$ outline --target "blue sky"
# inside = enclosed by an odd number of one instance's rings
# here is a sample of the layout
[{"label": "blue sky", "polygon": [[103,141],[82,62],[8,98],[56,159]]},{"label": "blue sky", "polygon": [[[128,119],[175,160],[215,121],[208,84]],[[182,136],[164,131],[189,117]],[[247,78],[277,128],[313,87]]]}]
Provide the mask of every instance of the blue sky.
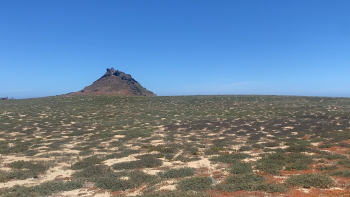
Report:
[{"label": "blue sky", "polygon": [[108,67],[113,67],[131,75],[145,87],[158,95],[237,94],[290,95],[350,97],[350,1],[346,0],[243,0],[101,0],[49,0],[1,0],[0,5],[0,97],[4,96],[24,98],[58,95],[81,90],[103,75]]}]

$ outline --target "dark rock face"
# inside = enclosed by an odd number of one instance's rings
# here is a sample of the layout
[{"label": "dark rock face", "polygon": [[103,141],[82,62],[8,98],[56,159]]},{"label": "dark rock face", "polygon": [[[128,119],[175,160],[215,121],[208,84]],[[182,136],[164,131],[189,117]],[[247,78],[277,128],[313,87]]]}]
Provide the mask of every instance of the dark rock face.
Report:
[{"label": "dark rock face", "polygon": [[79,92],[72,93],[72,94],[93,95],[128,95],[133,96],[131,95],[138,96],[157,96],[153,92],[149,91],[140,84],[128,74],[126,74],[113,68],[107,68],[107,72],[103,76],[97,80],[91,85],[86,87]]}]

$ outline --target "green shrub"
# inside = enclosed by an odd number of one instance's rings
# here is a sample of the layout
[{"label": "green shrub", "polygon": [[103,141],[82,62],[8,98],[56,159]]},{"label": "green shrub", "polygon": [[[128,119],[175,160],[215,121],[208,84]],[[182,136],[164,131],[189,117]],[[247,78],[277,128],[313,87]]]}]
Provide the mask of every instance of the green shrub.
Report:
[{"label": "green shrub", "polygon": [[327,175],[317,174],[300,174],[302,175],[297,175],[289,177],[286,181],[285,183],[290,186],[300,186],[304,188],[316,187],[317,188],[327,188],[335,184],[331,177]]},{"label": "green shrub", "polygon": [[7,189],[0,189],[0,196],[5,197],[33,197],[37,196],[34,192],[32,187],[27,187],[16,185],[12,187]]},{"label": "green shrub", "polygon": [[275,147],[279,146],[279,143],[277,142],[266,142],[268,143],[264,143],[263,146],[268,147]]},{"label": "green shrub", "polygon": [[328,143],[326,144],[322,144],[317,147],[322,148],[330,148],[334,146],[336,146],[336,144],[332,144]]},{"label": "green shrub", "polygon": [[307,152],[308,150],[308,146],[306,145],[290,145],[289,147],[285,149],[285,151],[290,152]]},{"label": "green shrub", "polygon": [[186,167],[184,168],[174,169],[168,170],[164,172],[160,172],[158,175],[163,178],[178,178],[190,176],[194,175],[194,168],[190,168]]},{"label": "green shrub", "polygon": [[204,152],[205,155],[215,155],[219,154],[222,149],[223,148],[217,147],[211,147],[213,148],[206,149]]},{"label": "green shrub", "polygon": [[5,189],[1,189],[0,192],[0,196],[5,197],[31,197],[48,196],[61,191],[68,191],[81,188],[83,186],[83,182],[79,180],[75,180],[73,181],[64,182],[60,181],[51,181],[45,182],[39,185],[30,187],[19,186],[17,185],[13,187]]},{"label": "green shrub", "polygon": [[280,174],[280,170],[282,170],[285,165],[289,164],[290,165],[286,166],[286,170],[303,170],[308,169],[308,165],[312,163],[313,161],[313,157],[300,153],[295,153],[293,152],[289,154],[278,152],[276,153],[264,155],[262,159],[261,159],[257,161],[256,169],[272,174]]},{"label": "green shrub", "polygon": [[81,136],[86,134],[91,133],[91,131],[89,132],[90,131],[80,130],[75,130],[77,131],[73,131],[73,132],[68,134],[68,136]]},{"label": "green shrub", "polygon": [[346,159],[347,157],[343,155],[337,154],[324,153],[324,154],[319,155],[316,157],[320,158],[324,158],[328,160],[342,159]]},{"label": "green shrub", "polygon": [[284,165],[286,165],[286,161],[289,159],[288,155],[287,155],[283,153],[272,153],[274,154],[269,154],[265,155],[259,160],[257,162],[256,169],[272,174],[280,174],[280,170],[282,170]]},{"label": "green shrub", "polygon": [[254,144],[253,143],[252,148],[262,149],[264,147],[263,144]]},{"label": "green shrub", "polygon": [[331,166],[321,166],[317,167],[317,170],[323,171],[327,171],[339,169],[337,168],[340,168],[334,165]]},{"label": "green shrub", "polygon": [[54,193],[56,193],[62,191],[68,191],[80,188],[83,186],[83,182],[78,180],[73,181],[64,182],[58,181],[51,181],[43,183],[37,186],[34,186],[33,189],[39,196],[48,196]]},{"label": "green shrub", "polygon": [[30,178],[37,178],[37,177],[39,173],[31,170],[15,170],[11,172],[8,172],[7,175],[7,180],[15,179],[24,180]]},{"label": "green shrub", "polygon": [[228,171],[231,173],[236,174],[252,173],[253,172],[252,165],[250,163],[246,163],[238,162],[236,163],[235,163],[230,167]]},{"label": "green shrub", "polygon": [[178,148],[175,146],[167,147],[169,146],[162,145],[158,145],[154,147],[152,147],[148,150],[150,151],[148,152],[157,151],[161,153],[173,153],[173,154],[178,152]]},{"label": "green shrub", "polygon": [[230,176],[226,178],[225,183],[218,184],[215,188],[222,191],[228,192],[232,192],[240,190],[244,190],[249,191],[257,190],[259,185],[263,184],[264,180],[265,180],[263,176],[250,173],[251,174],[242,174],[230,175]]},{"label": "green shrub", "polygon": [[286,156],[288,156],[286,160],[287,163],[292,163],[302,160],[308,163],[312,163],[313,157],[313,156],[306,155],[301,153],[291,153]]},{"label": "green shrub", "polygon": [[309,158],[303,158],[305,159],[301,159],[296,161],[290,165],[285,168],[287,170],[306,170],[310,168],[307,166],[313,162],[313,159]]},{"label": "green shrub", "polygon": [[11,147],[9,147],[7,142],[5,142],[1,145],[0,146],[0,154],[5,154],[18,153],[22,153],[28,150],[32,144],[32,142],[28,141],[22,141],[19,139],[16,140],[11,142],[15,145]]},{"label": "green shrub", "polygon": [[116,133],[111,131],[102,131],[98,133],[92,135],[91,138],[103,139],[104,138],[109,138],[113,137]]},{"label": "green shrub", "polygon": [[33,156],[37,154],[38,153],[40,153],[36,150],[28,150],[22,153],[27,156]]},{"label": "green shrub", "polygon": [[260,183],[262,184],[258,184],[252,188],[252,190],[257,191],[265,191],[271,193],[284,193],[288,191],[288,189],[285,185],[273,183]]},{"label": "green shrub", "polygon": [[229,140],[227,136],[226,138],[222,139],[216,139],[212,140],[212,142],[214,146],[214,147],[218,147],[223,149],[224,146],[227,146],[233,142]]},{"label": "green shrub", "polygon": [[175,154],[172,154],[168,153],[170,154],[165,154],[164,157],[165,159],[170,160],[174,158]]},{"label": "green shrub", "polygon": [[98,164],[102,162],[102,159],[97,156],[91,156],[86,158],[81,161],[79,161],[75,163],[71,166],[71,169],[76,170],[78,170],[92,166],[96,164]]},{"label": "green shrub", "polygon": [[226,178],[225,182],[228,184],[238,184],[255,183],[261,183],[265,180],[263,176],[251,173],[247,174],[238,174],[230,175],[230,176]]},{"label": "green shrub", "polygon": [[348,170],[343,170],[332,172],[331,175],[341,177],[349,177],[350,179],[350,170],[346,169]]},{"label": "green shrub", "polygon": [[[96,186],[103,189],[108,189],[112,191],[123,191],[129,189],[137,188],[138,187],[144,183],[153,183],[157,180],[156,176],[146,174],[146,173],[139,171],[132,171],[130,172],[111,173],[107,173],[106,176],[100,177],[96,179]],[[121,177],[128,177],[129,179],[127,180],[121,179]]]},{"label": "green shrub", "polygon": [[350,147],[350,144],[346,143],[338,143],[337,146],[344,147]]},{"label": "green shrub", "polygon": [[179,155],[174,159],[175,161],[188,162],[200,160],[201,158],[194,156],[193,157],[186,155],[188,154],[182,153],[184,154]]},{"label": "green shrub", "polygon": [[251,188],[251,185],[244,186],[243,184],[243,186],[239,185],[229,184],[220,183],[220,184],[215,185],[215,190],[218,190],[226,192],[233,192],[241,190],[247,190]]},{"label": "green shrub", "polygon": [[138,195],[135,197],[211,197],[211,195],[209,194],[204,193],[200,192],[190,191],[170,191],[166,192],[162,191],[156,191],[158,192],[144,194],[142,195]]},{"label": "green shrub", "polygon": [[337,164],[344,166],[342,167],[350,168],[350,160],[348,159],[342,159],[338,161]]},{"label": "green shrub", "polygon": [[291,135],[290,138],[289,138],[282,140],[286,142],[285,145],[289,146],[296,145],[306,146],[306,147],[310,145],[311,142],[303,139],[299,139],[293,138],[292,137]]},{"label": "green shrub", "polygon": [[5,182],[9,180],[8,177],[8,172],[0,170],[0,183],[3,182]]},{"label": "green shrub", "polygon": [[26,161],[21,160],[19,161],[15,161],[11,163],[8,165],[10,168],[19,169],[28,169],[34,172],[41,173],[46,171],[49,167],[49,166],[42,163],[37,163]]},{"label": "green shrub", "polygon": [[49,169],[49,165],[42,163],[36,163],[27,161],[19,160],[21,161],[16,161],[11,163],[7,166],[14,169],[13,171],[5,172],[1,173],[0,178],[0,182],[5,182],[14,179],[24,180],[30,178],[37,178],[39,174],[41,174],[45,172]]},{"label": "green shrub", "polygon": [[253,149],[249,146],[244,146],[240,147],[239,151],[250,151]]},{"label": "green shrub", "polygon": [[105,176],[107,174],[112,172],[109,168],[108,166],[102,165],[92,165],[84,168],[80,171],[76,172],[72,174],[73,177],[82,179],[94,182],[98,178]]},{"label": "green shrub", "polygon": [[184,191],[194,190],[195,191],[200,191],[207,190],[211,188],[212,180],[210,177],[194,177],[192,178],[188,178],[180,180],[177,186],[177,189]]},{"label": "green shrub", "polygon": [[132,182],[128,180],[124,180],[120,179],[120,177],[113,175],[115,174],[111,174],[105,177],[101,177],[96,180],[96,186],[103,189],[107,189],[113,191],[123,191],[127,189],[130,189],[138,187],[140,184],[135,182],[135,183]]},{"label": "green shrub", "polygon": [[87,150],[84,150],[79,152],[79,156],[85,156],[93,154],[93,150],[89,150],[91,149]]},{"label": "green shrub", "polygon": [[266,135],[267,134],[259,133],[252,133],[248,138],[249,141],[259,141],[261,137],[265,137]]}]

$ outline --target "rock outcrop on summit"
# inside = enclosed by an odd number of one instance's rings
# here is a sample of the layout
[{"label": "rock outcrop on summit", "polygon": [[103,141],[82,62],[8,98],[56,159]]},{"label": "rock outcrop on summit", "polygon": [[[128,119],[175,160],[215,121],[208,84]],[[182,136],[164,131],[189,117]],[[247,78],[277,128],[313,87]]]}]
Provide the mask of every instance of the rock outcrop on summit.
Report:
[{"label": "rock outcrop on summit", "polygon": [[70,93],[76,95],[118,95],[141,96],[157,96],[153,92],[149,91],[145,88],[128,74],[126,74],[113,68],[107,69],[107,72],[103,76],[97,80],[91,85],[86,87],[82,90],[78,92]]}]

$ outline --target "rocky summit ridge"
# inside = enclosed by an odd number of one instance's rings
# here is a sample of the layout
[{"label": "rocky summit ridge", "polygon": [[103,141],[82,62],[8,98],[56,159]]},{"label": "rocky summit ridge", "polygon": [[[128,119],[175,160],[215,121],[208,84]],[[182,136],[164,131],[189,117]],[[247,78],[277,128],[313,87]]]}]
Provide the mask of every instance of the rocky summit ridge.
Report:
[{"label": "rocky summit ridge", "polygon": [[90,86],[86,86],[82,91],[72,93],[70,94],[77,95],[117,95],[140,96],[156,96],[154,93],[141,86],[141,84],[131,77],[131,75],[125,73],[118,70],[116,70],[112,67],[111,69],[107,68],[107,72],[100,78],[94,82]]}]

